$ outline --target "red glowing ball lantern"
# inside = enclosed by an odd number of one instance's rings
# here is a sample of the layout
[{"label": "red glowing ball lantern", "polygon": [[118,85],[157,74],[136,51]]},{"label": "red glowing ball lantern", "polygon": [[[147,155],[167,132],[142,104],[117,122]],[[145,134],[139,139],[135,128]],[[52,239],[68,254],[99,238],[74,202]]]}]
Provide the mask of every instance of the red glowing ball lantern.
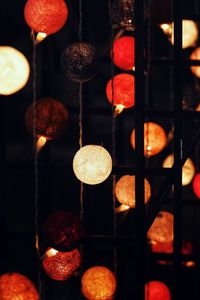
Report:
[{"label": "red glowing ball lantern", "polygon": [[134,37],[128,36],[123,36],[114,41],[113,48],[113,60],[115,65],[120,68],[124,70],[132,70],[135,65],[134,48],[135,50],[135,41]]},{"label": "red glowing ball lantern", "polygon": [[[144,155],[148,157],[153,156],[159,153],[163,150],[167,143],[167,139],[166,134],[164,130],[161,126],[156,123],[151,122],[148,122],[144,123]],[[131,134],[131,144],[134,149],[135,147],[135,129],[134,129]]]},{"label": "red glowing ball lantern", "polygon": [[[37,146],[39,151],[41,147],[40,142],[43,147],[43,139],[44,143],[48,140],[58,138],[63,134],[64,134],[67,128],[69,118],[69,114],[67,110],[63,104],[57,100],[49,98],[43,98],[37,101],[36,100],[35,111],[35,126],[37,138],[39,139]],[[34,106],[33,104],[28,107],[25,116],[25,122],[28,129],[33,134],[34,118]]]},{"label": "red glowing ball lantern", "polygon": [[39,300],[39,295],[33,283],[25,276],[21,274],[17,273],[7,273],[0,276],[0,299],[3,300]]},{"label": "red glowing ball lantern", "polygon": [[134,106],[135,98],[135,86],[134,88],[135,80],[133,75],[123,73],[115,76],[107,83],[106,89],[106,93],[108,101],[115,106],[116,106],[116,115],[120,113],[124,108],[129,108]]},{"label": "red glowing ball lantern", "polygon": [[[194,49],[190,56],[190,59],[193,60],[200,60],[200,47],[198,47]],[[196,77],[200,78],[200,66],[191,66],[190,68],[192,72]]]},{"label": "red glowing ball lantern", "polygon": [[66,211],[58,211],[56,212],[55,212],[49,216],[45,223],[44,230],[45,236],[50,246],[58,250],[64,251],[73,248],[76,244],[80,242],[84,235],[84,229],[79,217],[74,213]]},{"label": "red glowing ball lantern", "polygon": [[193,180],[193,190],[197,198],[200,199],[200,173],[199,173],[197,174],[196,174]]},{"label": "red glowing ball lantern", "polygon": [[24,13],[25,20],[29,27],[34,31],[41,34],[38,37],[38,41],[42,40],[46,36],[55,33],[61,29],[64,25],[68,17],[68,9],[66,4],[65,1],[61,0],[28,0],[25,6]]},{"label": "red glowing ball lantern", "polygon": [[162,283],[164,282],[156,281],[151,281],[146,284],[145,285],[145,300],[171,300],[171,294],[169,289],[166,284]]},{"label": "red glowing ball lantern", "polygon": [[43,257],[42,265],[44,270],[48,276],[55,280],[62,281],[69,279],[79,267],[81,263],[81,256],[78,250],[76,249],[73,250],[68,252],[61,252],[56,250],[52,248],[49,248]]}]

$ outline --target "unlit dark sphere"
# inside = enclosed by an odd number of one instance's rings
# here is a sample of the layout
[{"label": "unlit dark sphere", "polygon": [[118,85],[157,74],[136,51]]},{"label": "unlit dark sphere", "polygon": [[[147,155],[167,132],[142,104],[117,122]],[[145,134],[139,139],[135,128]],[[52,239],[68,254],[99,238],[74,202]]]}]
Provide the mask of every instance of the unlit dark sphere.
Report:
[{"label": "unlit dark sphere", "polygon": [[135,29],[135,5],[134,0],[114,0],[112,6],[112,20],[114,24],[116,24],[123,29],[127,31],[134,31]]},{"label": "unlit dark sphere", "polygon": [[63,251],[71,249],[83,238],[84,234],[84,229],[79,217],[75,214],[71,212],[65,211],[57,211],[49,216],[45,224],[44,229],[45,236],[50,246],[56,249],[57,250]]},{"label": "unlit dark sphere", "polygon": [[96,49],[93,45],[83,42],[79,42],[81,43],[74,43],[68,46],[63,52],[61,56],[61,68],[63,72],[70,80],[78,82],[83,82],[91,80],[96,74],[98,70],[98,57]]}]

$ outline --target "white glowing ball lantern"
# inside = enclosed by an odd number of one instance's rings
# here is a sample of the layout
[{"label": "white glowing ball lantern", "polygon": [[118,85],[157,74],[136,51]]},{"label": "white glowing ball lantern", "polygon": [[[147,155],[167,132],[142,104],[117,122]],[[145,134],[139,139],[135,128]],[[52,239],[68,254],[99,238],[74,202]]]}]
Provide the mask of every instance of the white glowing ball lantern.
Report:
[{"label": "white glowing ball lantern", "polygon": [[91,185],[93,185],[101,183],[107,179],[111,172],[112,168],[112,160],[110,155],[106,149],[101,146],[97,145],[89,145],[82,147],[75,155],[73,161],[73,169],[75,174],[78,179],[84,183]]},{"label": "white glowing ball lantern", "polygon": [[[182,185],[184,186],[190,184],[195,174],[195,167],[191,159],[189,158],[188,158],[183,166],[182,171]],[[163,162],[163,165],[161,165],[165,168],[171,168],[174,162],[174,156],[175,155],[171,154],[167,156]]]},{"label": "white glowing ball lantern", "polygon": [[21,52],[14,48],[9,46],[0,46],[0,94],[3,95],[9,95],[13,94],[17,92],[25,86],[28,80],[30,72],[30,69],[29,64],[26,58]]}]

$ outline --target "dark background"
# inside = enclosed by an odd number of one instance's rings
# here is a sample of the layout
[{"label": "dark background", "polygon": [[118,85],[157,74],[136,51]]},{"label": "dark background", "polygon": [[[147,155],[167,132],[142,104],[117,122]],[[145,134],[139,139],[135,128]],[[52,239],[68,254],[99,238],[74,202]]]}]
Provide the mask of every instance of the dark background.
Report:
[{"label": "dark background", "polygon": [[[34,197],[35,193],[35,182],[33,140],[25,125],[25,113],[33,98],[32,85],[33,87],[32,59],[33,49],[30,34],[30,30],[24,20],[23,9],[26,1],[1,0],[1,45],[13,46],[25,54],[31,65],[31,74],[27,85],[20,91],[10,96],[0,96],[0,111],[1,140],[0,147],[0,197],[1,201],[0,212],[1,249],[0,254],[0,273],[11,272],[23,273],[37,283],[38,266],[36,252],[34,247],[35,217]],[[43,41],[37,48],[37,98],[50,97],[61,101],[69,111],[70,117],[68,129],[62,137],[48,142],[38,156],[38,184],[39,220],[41,235],[41,249],[44,250],[46,246],[43,241],[43,225],[48,215],[57,210],[65,210],[80,211],[80,183],[76,178],[72,169],[72,159],[79,147],[79,84],[66,79],[61,72],[60,63],[60,56],[64,48],[71,43],[79,40],[78,33],[79,22],[78,1],[68,0],[69,18],[63,29]],[[87,235],[83,244],[83,262],[80,273],[92,265],[102,264],[113,270],[116,265],[118,285],[116,299],[137,299],[135,281],[135,262],[133,237],[135,233],[135,210],[116,215],[117,243],[113,242],[114,223],[112,189],[112,175],[105,182],[96,186],[84,186],[84,219]],[[112,33],[109,17],[108,0],[95,1],[83,0],[83,40],[92,43],[97,47],[101,61],[99,71],[96,77],[83,85],[83,144],[102,144],[111,154],[113,149],[111,141],[113,132],[112,111],[105,94],[105,87],[112,74],[111,70],[110,49]],[[168,135],[173,125],[172,111],[173,107],[172,86],[172,68],[170,64],[152,63],[150,75],[145,77],[150,89],[145,91],[146,96],[144,100],[145,109],[152,112],[146,115],[146,119],[158,122],[165,130]],[[148,37],[145,41],[145,52],[153,58],[172,57],[172,47],[157,24],[172,20],[171,4],[166,1],[151,0],[151,22]],[[135,154],[130,144],[130,134],[134,126],[134,108],[123,112],[115,121],[115,136],[116,167],[123,166],[134,168]],[[183,188],[183,238],[193,243],[195,258],[199,251],[199,202],[193,193],[191,184]],[[50,279],[41,270],[44,300],[80,299],[80,276],[78,275],[65,282],[57,282]],[[166,282],[173,292],[176,279],[173,266],[159,265],[156,258],[147,250],[145,280],[157,279]],[[190,268],[183,267],[179,275],[182,282],[182,290],[179,295],[181,299],[199,299],[199,262],[197,258],[196,267]],[[152,201],[156,201],[162,179],[165,174],[160,170],[155,177],[153,170],[160,169],[165,156],[173,151],[173,139],[163,152],[145,161],[149,171],[148,178],[152,186]],[[183,93],[188,86],[190,94],[196,92],[189,105],[189,110],[193,110],[199,102],[198,81],[191,73],[188,66],[183,66]],[[187,148],[194,130],[198,125],[198,116],[189,114],[183,123],[184,150]],[[198,1],[185,1],[183,3],[183,17],[199,21],[200,9]],[[197,172],[200,168],[199,149],[200,144],[198,140],[190,154]],[[173,212],[173,193],[169,192],[161,208]],[[183,57],[188,58],[193,48],[183,50]],[[113,31],[114,36],[120,29],[114,26]],[[122,72],[115,66],[115,74]],[[117,250],[117,257],[113,256]],[[117,173],[117,179],[121,175]]]}]

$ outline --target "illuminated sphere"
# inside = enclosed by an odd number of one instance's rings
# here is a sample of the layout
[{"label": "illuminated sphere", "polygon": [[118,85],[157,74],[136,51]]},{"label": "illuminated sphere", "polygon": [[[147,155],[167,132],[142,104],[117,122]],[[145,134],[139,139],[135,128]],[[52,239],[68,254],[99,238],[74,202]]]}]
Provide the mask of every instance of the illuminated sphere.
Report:
[{"label": "illuminated sphere", "polygon": [[[134,86],[135,82],[134,76],[133,76],[129,74],[122,73],[114,76],[113,81],[112,79],[108,81],[106,88],[106,95],[108,100],[112,105],[112,97],[113,99],[113,106],[122,105],[126,108],[129,108],[134,106],[135,98],[135,90]],[[112,91],[112,85],[114,88],[114,94]]]},{"label": "illuminated sphere", "polygon": [[173,214],[165,211],[160,211],[156,217],[147,234],[148,238],[149,239],[151,243],[167,243],[173,241],[173,225],[174,219]]},{"label": "illuminated sphere", "polygon": [[114,0],[112,3],[112,20],[114,24],[116,24],[123,29],[127,31],[134,31],[135,29],[135,22],[134,17],[135,9],[134,0]]},{"label": "illuminated sphere", "polygon": [[103,266],[94,266],[85,271],[83,275],[81,280],[82,286],[82,292],[85,298],[89,300],[112,300],[116,290],[116,280],[115,276],[112,271],[111,271],[107,268]]},{"label": "illuminated sphere", "polygon": [[151,281],[145,284],[145,300],[171,300],[171,294],[169,289],[166,284],[163,283],[159,281]]},{"label": "illuminated sphere", "polygon": [[[190,58],[192,60],[200,60],[200,47],[198,47],[191,53]],[[191,66],[190,68],[192,72],[196,77],[200,78],[200,66]]]},{"label": "illuminated sphere", "polygon": [[[194,46],[197,41],[198,37],[198,27],[196,23],[194,21],[190,20],[183,20],[182,23],[182,47],[183,49]],[[171,41],[174,46],[174,38],[173,29],[172,32],[172,36]]]},{"label": "illuminated sphere", "polygon": [[78,43],[74,43],[68,46],[63,52],[61,56],[61,68],[63,72],[66,76],[69,79],[76,82],[85,82],[91,80],[97,73],[99,64],[97,52],[96,48],[92,45],[88,43],[84,42],[80,42]]},{"label": "illuminated sphere", "polygon": [[107,179],[110,174],[112,170],[112,159],[110,155],[106,149],[101,146],[97,145],[89,145],[82,147],[75,155],[73,161],[73,169],[75,174],[78,179],[84,183],[88,184],[93,185],[101,183]]},{"label": "illuminated sphere", "polygon": [[30,70],[29,64],[26,58],[21,52],[14,48],[9,46],[0,46],[0,94],[3,95],[10,95],[15,93],[22,89],[26,84],[29,78]]},{"label": "illuminated sphere", "polygon": [[7,273],[0,276],[0,299],[3,300],[39,300],[39,295],[33,283],[25,276],[21,274],[17,273]]},{"label": "illuminated sphere", "polygon": [[135,41],[134,37],[128,36],[123,36],[114,41],[113,48],[113,50],[114,64],[118,67],[125,70],[132,70],[135,65],[135,59],[134,55],[135,45]]},{"label": "illuminated sphere", "polygon": [[84,234],[84,229],[79,217],[74,213],[67,211],[56,211],[48,217],[45,223],[44,227],[44,231],[46,239],[47,240],[49,245],[58,250],[64,251],[72,248],[83,238]]},{"label": "illuminated sphere", "polygon": [[[151,122],[148,122],[144,123],[144,155],[147,156],[153,156],[159,153],[163,150],[166,145],[167,141],[166,134],[163,128],[159,125],[155,123]],[[135,147],[135,130],[134,128],[131,134],[131,144],[134,149]]]},{"label": "illuminated sphere", "polygon": [[[184,186],[190,184],[194,176],[195,172],[195,167],[191,159],[188,158],[183,166],[182,171],[182,185]],[[171,154],[167,156],[163,162],[163,165],[161,165],[165,168],[171,168],[174,162],[174,156],[175,155]]]},{"label": "illuminated sphere", "polygon": [[[130,208],[134,208],[136,204],[135,193],[135,176],[125,175],[124,174],[117,182],[115,188],[115,192],[117,200],[122,204],[129,206]],[[149,200],[151,196],[151,187],[147,179],[144,179],[145,201],[146,204]]]},{"label": "illuminated sphere", "polygon": [[68,9],[66,4],[65,1],[61,0],[28,0],[25,6],[24,13],[25,20],[28,25],[33,31],[38,32],[46,33],[47,35],[52,34],[60,30],[64,25],[67,19],[68,15]]},{"label": "illuminated sphere", "polygon": [[[65,133],[68,124],[69,114],[67,110],[63,104],[57,100],[48,98],[42,98],[36,102],[36,131],[37,137],[43,136],[48,139],[52,139],[60,137],[61,135]],[[28,108],[25,115],[25,122],[28,129],[33,134],[34,116],[34,107],[32,103]]]},{"label": "illuminated sphere", "polygon": [[61,281],[69,279],[77,269],[80,265],[81,261],[81,256],[78,250],[76,249],[73,250],[69,252],[63,252],[57,251],[51,248],[49,248],[46,252],[43,259],[42,264],[44,270],[48,276],[55,280]]},{"label": "illuminated sphere", "polygon": [[200,199],[200,173],[197,173],[194,178],[193,183],[193,190],[196,196],[196,197]]}]

